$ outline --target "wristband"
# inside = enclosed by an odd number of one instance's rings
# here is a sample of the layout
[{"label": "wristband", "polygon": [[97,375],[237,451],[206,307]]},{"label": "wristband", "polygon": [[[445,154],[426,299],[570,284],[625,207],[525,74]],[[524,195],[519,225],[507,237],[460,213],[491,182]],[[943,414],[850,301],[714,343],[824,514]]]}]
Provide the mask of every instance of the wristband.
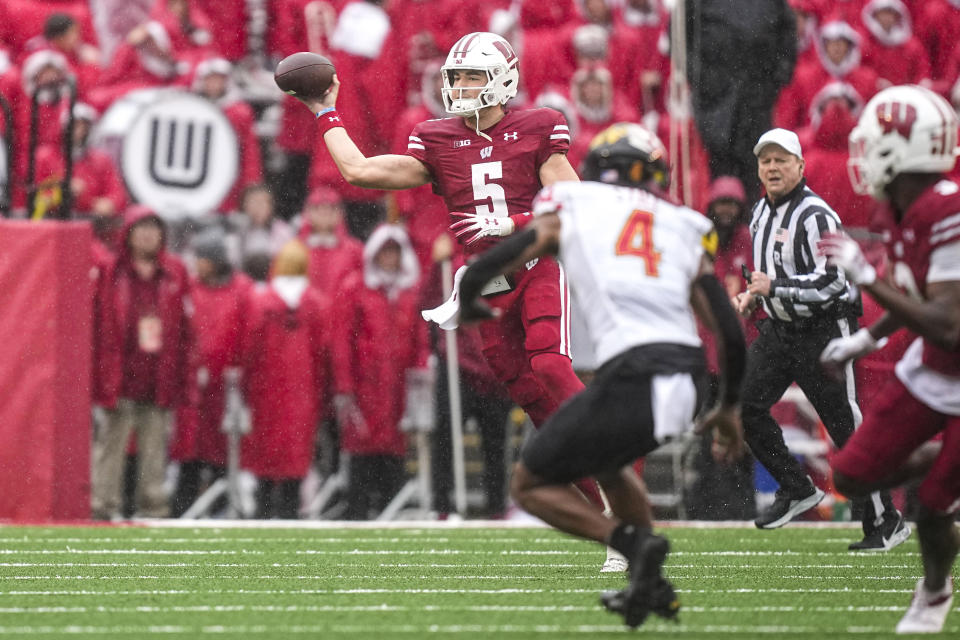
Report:
[{"label": "wristband", "polygon": [[341,119],[335,108],[331,107],[320,111],[317,115],[317,119],[320,129],[321,135],[334,128],[343,126]]},{"label": "wristband", "polygon": [[315,114],[315,118],[319,118],[323,115],[330,112],[335,111],[335,107],[331,106],[332,107],[327,107],[321,110]]},{"label": "wristband", "polygon": [[510,215],[509,218],[514,224],[514,228],[512,232],[521,230],[531,223],[534,219],[534,216],[529,212],[525,212],[523,213]]}]

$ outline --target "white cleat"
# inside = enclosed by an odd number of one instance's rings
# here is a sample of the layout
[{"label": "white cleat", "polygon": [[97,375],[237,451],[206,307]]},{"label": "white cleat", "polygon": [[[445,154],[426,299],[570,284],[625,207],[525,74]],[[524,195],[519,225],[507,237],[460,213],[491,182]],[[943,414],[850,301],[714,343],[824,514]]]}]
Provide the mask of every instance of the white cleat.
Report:
[{"label": "white cleat", "polygon": [[896,633],[900,634],[915,633],[937,633],[942,631],[953,600],[953,580],[949,579],[943,590],[936,593],[929,593],[924,586],[924,581],[922,577],[918,582],[910,607],[896,627]]},{"label": "white cleat", "polygon": [[629,563],[625,557],[613,548],[607,546],[607,556],[605,561],[600,570],[600,573],[622,573],[627,571],[629,567]]}]

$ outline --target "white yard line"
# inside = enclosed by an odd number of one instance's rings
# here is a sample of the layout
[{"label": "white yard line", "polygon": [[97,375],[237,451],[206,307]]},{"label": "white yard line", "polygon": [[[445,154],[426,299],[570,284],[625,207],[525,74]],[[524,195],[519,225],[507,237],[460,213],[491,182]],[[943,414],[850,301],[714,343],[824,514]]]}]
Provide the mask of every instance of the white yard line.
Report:
[{"label": "white yard line", "polygon": [[63,537],[43,536],[36,538],[0,538],[0,543],[7,544],[19,543],[35,545],[57,543],[70,544],[185,544],[261,543],[268,539],[271,543],[340,544],[346,543],[355,544],[365,543],[376,544],[407,544],[430,543],[438,544],[461,543],[488,544],[522,544],[583,545],[584,541],[572,538],[560,537],[527,538],[523,537],[446,537],[409,535],[405,537],[391,536],[361,537],[357,536],[343,537],[252,537],[209,537],[171,538],[147,536],[143,537]]},{"label": "white yard line", "polygon": [[[169,519],[143,519],[112,524],[105,524],[101,522],[74,522],[53,525],[46,523],[38,526],[53,533],[62,527],[74,527],[86,525],[108,531],[112,528],[157,529],[340,529],[346,530],[365,529],[435,530],[484,529],[550,529],[545,525],[536,521],[486,520],[438,521],[394,521],[390,522],[368,521],[284,520],[235,520],[217,519],[195,520]],[[674,529],[736,529],[757,530],[752,521],[660,521],[655,523],[655,528]],[[789,528],[814,529],[860,529],[860,522],[825,522],[790,522]],[[21,530],[23,525],[0,525],[0,534]]]},{"label": "white yard line", "polygon": [[[271,575],[267,574],[243,576],[247,579],[268,580],[381,580],[389,579],[416,580],[434,580],[438,581],[455,580],[499,581],[544,580],[544,575],[480,575],[474,574],[452,575],[408,575],[388,577],[381,575],[359,574],[341,574],[325,573],[313,575]],[[93,581],[124,580],[229,580],[238,578],[235,574],[215,575],[211,574],[193,575],[177,574],[165,575],[26,575],[0,576],[0,581],[48,580]],[[666,571],[666,576],[672,580],[680,579],[699,580],[714,580],[729,579],[730,575],[682,574]],[[912,586],[920,576],[917,574],[901,576],[857,576],[858,579],[882,581],[905,581]],[[823,576],[783,575],[782,579],[801,580],[823,580],[828,579],[849,581],[851,576]],[[563,580],[586,580],[607,582],[611,576],[603,574],[593,573],[589,575],[564,576]]]},{"label": "white yard line", "polygon": [[[263,605],[217,604],[210,605],[154,606],[68,606],[0,607],[0,614],[67,614],[188,613],[254,612],[259,613],[322,613],[377,612],[515,612],[554,613],[600,611],[600,606],[566,605],[538,606],[530,605],[431,605],[417,606],[381,604],[373,605]],[[749,613],[781,613],[796,612],[819,613],[860,613],[901,612],[905,609],[903,605],[835,606],[786,606],[683,606],[682,614]],[[959,606],[953,611],[960,611]]]},{"label": "white yard line", "polygon": [[[144,562],[7,562],[0,563],[0,567],[17,568],[45,567],[54,568],[185,568],[211,567],[220,568],[254,568],[275,567],[302,568],[314,566],[310,563],[227,563],[185,562],[164,563]],[[500,563],[496,564],[482,563],[378,563],[376,567],[383,568],[415,569],[422,568],[467,569],[486,569],[490,570],[536,568],[576,568],[593,567],[594,561],[577,563]],[[675,570],[690,569],[768,569],[772,565],[738,563],[732,564],[671,563],[666,564],[671,576],[703,577],[698,573],[680,574]],[[781,569],[825,570],[848,569],[857,571],[857,577],[862,576],[863,566],[851,564],[789,564],[776,566]],[[917,564],[886,564],[872,569],[891,570],[918,569]],[[340,568],[356,568],[370,566],[366,563],[353,562],[328,565]],[[836,577],[834,576],[811,576],[815,577]]]},{"label": "white yard line", "polygon": [[[207,625],[203,626],[169,625],[137,626],[133,625],[103,626],[81,625],[57,626],[48,625],[38,626],[0,626],[0,634],[39,635],[59,634],[104,636],[109,635],[135,635],[139,636],[181,634],[207,635],[278,634],[300,635],[331,634],[357,635],[367,637],[388,633],[392,636],[399,634],[421,637],[427,634],[556,634],[576,634],[593,635],[604,633],[623,635],[625,630],[623,625],[457,625],[392,625],[388,627],[369,625],[272,625]],[[642,628],[649,634],[681,634],[696,633],[723,634],[737,637],[746,634],[758,635],[809,634],[822,633],[821,628],[808,626],[770,625],[762,626],[718,625],[648,624]],[[848,634],[891,634],[891,628],[878,626],[849,626],[843,629]],[[960,632],[959,626],[944,628],[943,637]]]},{"label": "white yard line", "polygon": [[[386,588],[320,589],[215,589],[148,589],[126,590],[111,589],[101,590],[84,589],[66,590],[22,590],[0,591],[0,595],[13,596],[70,596],[139,595],[162,596],[203,595],[315,595],[370,594],[471,594],[494,595],[533,594],[597,594],[597,588],[533,589],[505,588],[501,589],[390,589]],[[864,588],[845,588],[746,588],[724,589],[676,589],[676,593],[717,594],[770,594],[779,593],[814,594],[853,594],[912,594],[914,589]]]}]

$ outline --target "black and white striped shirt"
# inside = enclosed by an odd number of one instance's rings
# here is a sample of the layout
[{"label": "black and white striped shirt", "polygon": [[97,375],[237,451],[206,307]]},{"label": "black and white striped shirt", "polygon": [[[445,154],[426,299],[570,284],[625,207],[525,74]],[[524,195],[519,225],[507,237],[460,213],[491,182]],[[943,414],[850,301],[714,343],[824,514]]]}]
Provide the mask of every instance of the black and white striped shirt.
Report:
[{"label": "black and white striped shirt", "polygon": [[801,180],[795,189],[773,203],[767,198],[761,199],[753,208],[750,228],[753,241],[753,257],[756,270],[766,273],[772,279],[770,296],[761,298],[765,310],[771,318],[791,322],[813,317],[846,315],[840,308],[847,309],[852,299],[851,289],[842,270],[827,265],[825,258],[818,255],[817,244],[823,235],[842,229],[839,216]]}]

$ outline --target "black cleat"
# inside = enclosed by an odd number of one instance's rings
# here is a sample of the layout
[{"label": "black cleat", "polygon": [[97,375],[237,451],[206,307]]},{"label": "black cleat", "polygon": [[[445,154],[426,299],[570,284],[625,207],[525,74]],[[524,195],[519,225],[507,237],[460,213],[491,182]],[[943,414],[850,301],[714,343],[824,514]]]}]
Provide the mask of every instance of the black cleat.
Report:
[{"label": "black cleat", "polygon": [[881,524],[868,532],[861,541],[852,543],[847,547],[851,551],[883,552],[887,551],[905,542],[911,534],[911,529],[903,519],[902,515],[898,513],[893,517],[886,517]]},{"label": "black cleat", "polygon": [[672,586],[661,574],[661,569],[669,549],[669,543],[665,538],[654,535],[647,535],[640,543],[630,562],[630,584],[624,590],[604,592],[601,596],[601,602],[607,610],[623,615],[626,625],[634,629],[643,623],[651,612],[666,619],[675,619],[681,607]]},{"label": "black cleat", "polygon": [[825,498],[825,493],[818,488],[814,488],[812,493],[802,498],[792,498],[778,493],[773,504],[760,514],[754,522],[757,528],[766,529],[775,529],[783,526],[797,516],[817,506]]}]

